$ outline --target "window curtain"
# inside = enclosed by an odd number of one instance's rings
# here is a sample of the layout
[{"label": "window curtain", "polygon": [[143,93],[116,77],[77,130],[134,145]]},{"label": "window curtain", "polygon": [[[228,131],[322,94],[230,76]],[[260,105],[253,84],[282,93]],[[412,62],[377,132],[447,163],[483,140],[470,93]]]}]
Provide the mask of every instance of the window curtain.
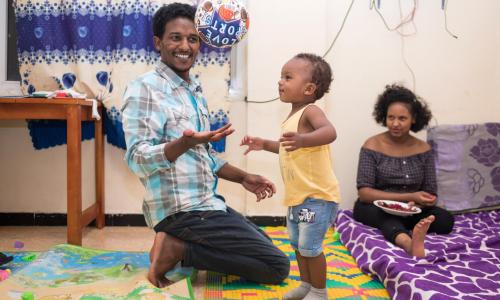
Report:
[{"label": "window curtain", "polygon": [[[122,96],[127,84],[138,76],[152,69],[159,58],[152,41],[152,18],[156,10],[162,5],[172,2],[184,2],[195,6],[198,1],[138,0],[17,0],[14,4],[18,42],[19,69],[21,78],[21,90],[27,96],[36,91],[51,91],[65,89],[72,89],[77,92],[86,94],[88,98],[101,100],[106,110],[104,122],[108,142],[121,148],[125,148],[121,116]],[[230,77],[229,50],[214,48],[203,44],[192,72],[200,81],[210,110],[211,118],[211,129],[219,128],[228,122],[228,105],[227,98]],[[35,149],[46,148],[66,143],[66,124],[62,121],[29,120],[28,127]],[[93,122],[82,125],[82,139],[89,139],[93,137]],[[223,152],[225,148],[225,141],[219,141],[213,145],[217,151]]]}]

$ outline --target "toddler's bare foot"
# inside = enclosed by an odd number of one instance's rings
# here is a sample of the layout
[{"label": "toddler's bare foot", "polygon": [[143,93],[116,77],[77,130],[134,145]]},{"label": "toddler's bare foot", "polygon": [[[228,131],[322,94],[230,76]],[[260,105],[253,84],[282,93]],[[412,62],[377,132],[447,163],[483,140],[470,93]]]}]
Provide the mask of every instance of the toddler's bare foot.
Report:
[{"label": "toddler's bare foot", "polygon": [[410,254],[417,257],[425,257],[425,253],[424,240],[430,225],[435,220],[435,216],[431,215],[422,219],[417,223],[413,229],[412,235],[411,252]]}]

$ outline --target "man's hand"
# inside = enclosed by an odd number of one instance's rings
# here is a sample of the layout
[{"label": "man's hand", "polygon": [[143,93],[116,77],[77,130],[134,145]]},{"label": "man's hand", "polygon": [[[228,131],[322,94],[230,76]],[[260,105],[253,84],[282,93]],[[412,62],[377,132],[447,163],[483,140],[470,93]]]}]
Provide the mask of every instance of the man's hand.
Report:
[{"label": "man's hand", "polygon": [[264,140],[260,138],[257,137],[245,136],[242,140],[240,144],[240,146],[244,146],[244,145],[248,146],[248,147],[244,153],[244,155],[245,155],[251,151],[256,151],[263,150],[264,148]]},{"label": "man's hand", "polygon": [[230,128],[232,124],[229,123],[224,126],[216,130],[210,131],[196,132],[190,129],[183,131],[183,137],[184,141],[190,148],[198,144],[205,144],[205,143],[218,141],[223,138],[233,133],[234,129]]},{"label": "man's hand", "polygon": [[241,183],[245,189],[255,194],[257,198],[257,202],[263,199],[272,197],[276,193],[276,189],[274,184],[270,181],[262,176],[253,174],[247,174],[243,179]]},{"label": "man's hand", "polygon": [[303,147],[303,140],[302,135],[296,132],[287,132],[282,135],[282,136],[279,140],[279,141],[283,146],[286,151],[293,151],[298,149],[299,148]]},{"label": "man's hand", "polygon": [[428,207],[433,206],[436,204],[437,198],[436,196],[424,191],[418,191],[420,192],[416,192],[412,193],[412,200],[415,204]]}]

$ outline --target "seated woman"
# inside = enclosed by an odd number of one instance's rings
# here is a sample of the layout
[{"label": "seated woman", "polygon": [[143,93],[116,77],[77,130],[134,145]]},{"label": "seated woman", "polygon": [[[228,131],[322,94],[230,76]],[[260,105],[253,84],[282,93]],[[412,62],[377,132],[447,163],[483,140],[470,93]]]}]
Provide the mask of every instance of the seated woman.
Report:
[{"label": "seated woman", "polygon": [[[447,211],[436,206],[437,198],[437,187],[433,151],[427,143],[411,135],[410,131],[417,132],[427,126],[432,116],[430,111],[425,103],[411,91],[400,85],[388,85],[375,104],[373,115],[377,123],[387,127],[387,131],[371,137],[365,142],[360,152],[357,177],[358,199],[355,204],[353,212],[354,219],[366,225],[380,229],[386,239],[402,248],[410,255],[421,257],[425,257],[424,239],[427,232],[434,232],[440,234],[447,234],[451,232],[454,222],[453,216]],[[389,214],[373,204],[376,199],[394,200],[418,206],[423,210],[420,214],[404,217]]]}]

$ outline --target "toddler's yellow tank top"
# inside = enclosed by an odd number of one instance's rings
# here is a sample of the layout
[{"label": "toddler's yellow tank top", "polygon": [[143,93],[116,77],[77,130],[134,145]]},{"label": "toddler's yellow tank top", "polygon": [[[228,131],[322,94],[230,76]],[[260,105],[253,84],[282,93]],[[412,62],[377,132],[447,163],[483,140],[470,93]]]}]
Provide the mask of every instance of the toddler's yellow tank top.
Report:
[{"label": "toddler's yellow tank top", "polygon": [[[337,179],[333,171],[329,145],[324,145],[312,147],[300,148],[294,151],[288,152],[280,144],[279,153],[279,157],[281,173],[284,182],[285,192],[284,203],[288,206],[295,206],[303,203],[304,200],[309,197],[329,201],[340,202],[340,193]],[[295,113],[282,123],[281,128],[282,134],[286,132],[298,132],[298,125],[304,111],[309,105],[308,105]]]}]

